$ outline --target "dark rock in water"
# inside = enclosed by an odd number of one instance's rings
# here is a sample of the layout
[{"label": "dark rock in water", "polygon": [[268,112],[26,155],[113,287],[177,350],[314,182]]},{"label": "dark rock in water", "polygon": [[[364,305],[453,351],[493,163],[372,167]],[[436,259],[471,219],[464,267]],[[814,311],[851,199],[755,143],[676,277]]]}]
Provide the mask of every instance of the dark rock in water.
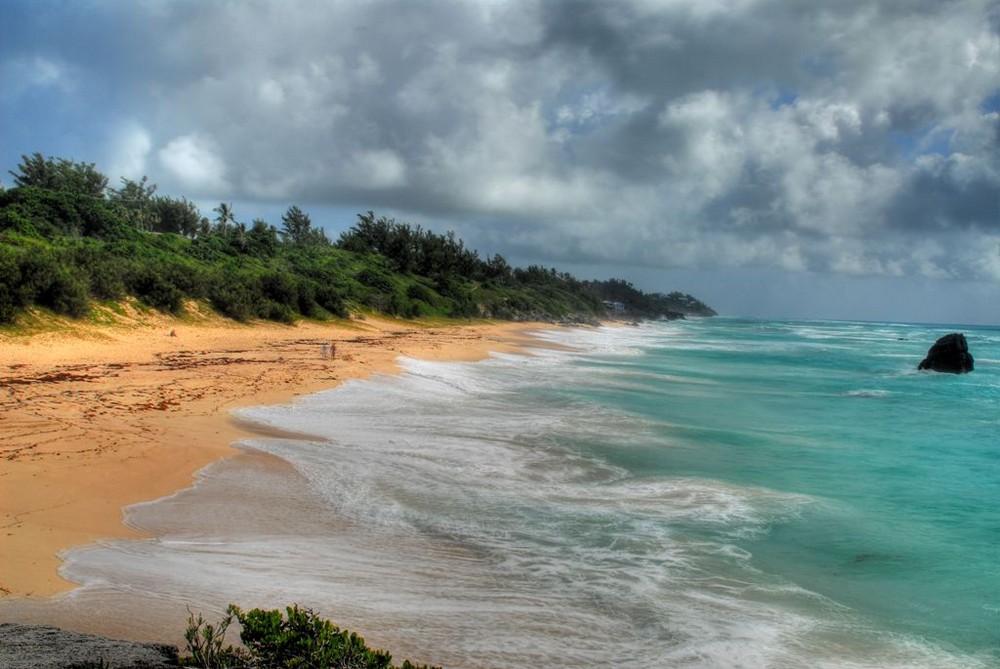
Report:
[{"label": "dark rock in water", "polygon": [[924,360],[919,365],[917,369],[959,374],[973,371],[974,367],[973,358],[969,352],[965,336],[960,333],[952,333],[939,338],[929,350]]},{"label": "dark rock in water", "polygon": [[158,669],[178,666],[177,650],[174,646],[115,640],[93,635],[69,631],[50,626],[28,625],[6,623],[0,625],[0,665],[6,669],[68,669],[74,667],[102,667],[128,669]]}]

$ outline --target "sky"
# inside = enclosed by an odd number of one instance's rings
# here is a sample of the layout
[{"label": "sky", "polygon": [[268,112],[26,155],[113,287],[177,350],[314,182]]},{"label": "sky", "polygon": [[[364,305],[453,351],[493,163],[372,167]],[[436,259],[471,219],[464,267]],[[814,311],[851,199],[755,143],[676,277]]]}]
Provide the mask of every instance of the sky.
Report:
[{"label": "sky", "polygon": [[192,199],[208,217],[219,202],[232,203],[238,220],[265,219],[276,225],[289,205],[298,205],[334,239],[367,210],[442,233],[452,230],[483,255],[502,254],[514,265],[541,264],[585,278],[624,278],[645,291],[693,293],[725,315],[1000,324],[1000,0],[465,0],[0,0],[0,182],[9,187],[22,154],[34,153],[92,163],[112,180],[149,176],[163,194]]}]

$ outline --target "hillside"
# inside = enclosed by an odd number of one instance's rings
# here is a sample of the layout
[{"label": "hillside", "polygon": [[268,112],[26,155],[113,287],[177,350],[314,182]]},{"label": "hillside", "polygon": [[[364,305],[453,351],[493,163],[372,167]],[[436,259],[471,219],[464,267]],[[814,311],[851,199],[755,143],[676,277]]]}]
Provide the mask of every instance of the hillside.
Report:
[{"label": "hillside", "polygon": [[237,220],[231,205],[220,203],[211,222],[191,201],[158,195],[154,183],[122,179],[120,188],[108,188],[108,179],[90,164],[36,155],[24,156],[14,176],[15,187],[0,191],[0,324],[14,323],[27,309],[40,308],[74,318],[88,318],[96,305],[111,306],[131,297],[150,308],[180,316],[193,299],[237,321],[264,319],[290,323],[301,318],[325,319],[368,311],[409,318],[428,317],[590,321],[607,317],[640,318],[678,318],[687,315],[711,316],[716,312],[688,294],[645,294],[624,280],[585,281],[545,267],[512,268],[500,254],[482,258],[451,233],[442,235],[367,212],[334,243],[298,206],[289,206],[278,227],[258,218],[248,224]]}]

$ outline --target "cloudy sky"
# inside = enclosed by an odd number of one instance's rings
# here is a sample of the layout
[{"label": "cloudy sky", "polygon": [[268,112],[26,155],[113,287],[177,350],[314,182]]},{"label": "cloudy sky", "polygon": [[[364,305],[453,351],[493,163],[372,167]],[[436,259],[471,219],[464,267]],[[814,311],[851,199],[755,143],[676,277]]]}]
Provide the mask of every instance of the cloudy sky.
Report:
[{"label": "cloudy sky", "polygon": [[5,185],[24,152],[93,162],[112,179],[149,175],[164,194],[194,199],[206,214],[220,201],[233,202],[238,220],[263,217],[275,224],[289,204],[298,204],[335,237],[366,209],[442,232],[454,230],[483,254],[502,253],[515,265],[538,263],[589,278],[624,277],[645,290],[692,292],[728,315],[745,315],[1000,323],[1000,0],[508,0],[468,1],[210,0],[1,0],[0,9],[0,164]]}]

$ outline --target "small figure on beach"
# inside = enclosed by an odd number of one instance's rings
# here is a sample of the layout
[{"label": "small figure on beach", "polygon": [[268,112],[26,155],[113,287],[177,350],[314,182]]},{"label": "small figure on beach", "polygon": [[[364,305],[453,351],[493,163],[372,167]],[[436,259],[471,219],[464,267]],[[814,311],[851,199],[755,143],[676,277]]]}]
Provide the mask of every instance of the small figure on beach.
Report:
[{"label": "small figure on beach", "polygon": [[168,334],[169,337],[176,337],[176,333],[174,329],[171,329]]},{"label": "small figure on beach", "polygon": [[330,345],[327,343],[323,343],[321,346],[321,354],[323,358],[329,357],[330,353]]},{"label": "small figure on beach", "polygon": [[337,350],[336,344],[335,342],[331,342],[330,347],[330,357],[331,359],[335,359]]}]

